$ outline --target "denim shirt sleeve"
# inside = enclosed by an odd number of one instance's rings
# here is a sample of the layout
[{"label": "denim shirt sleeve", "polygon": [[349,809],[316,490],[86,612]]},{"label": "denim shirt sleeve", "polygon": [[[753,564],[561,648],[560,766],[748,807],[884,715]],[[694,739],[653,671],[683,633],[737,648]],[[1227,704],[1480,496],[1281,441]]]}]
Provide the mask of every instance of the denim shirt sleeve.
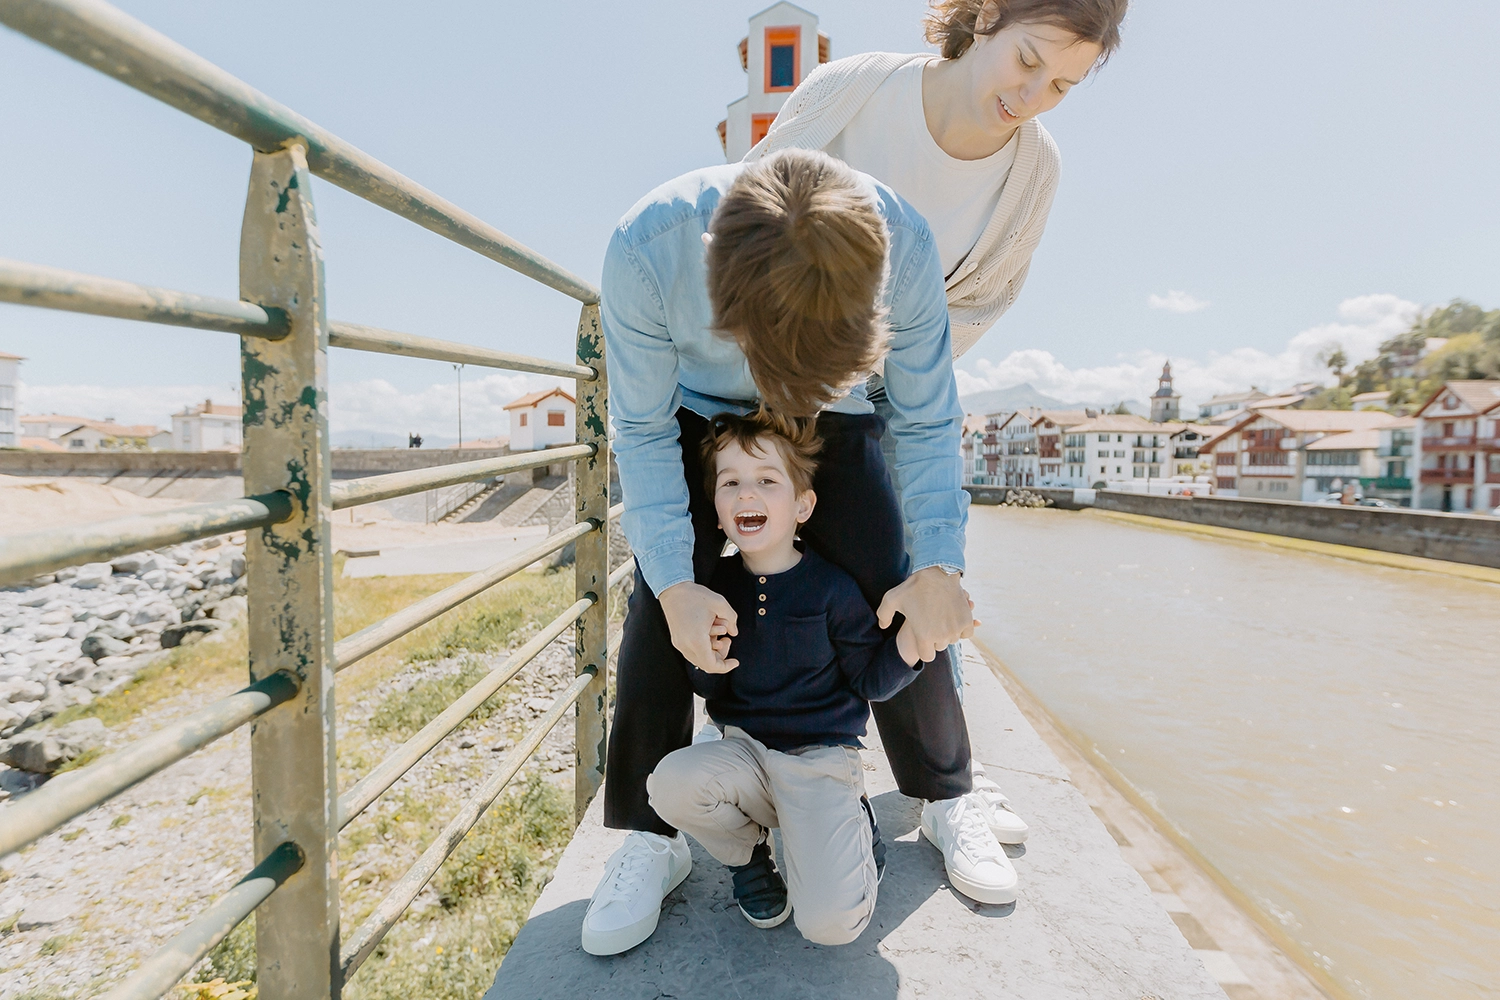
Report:
[{"label": "denim shirt sleeve", "polygon": [[601,311],[610,384],[609,407],[616,434],[613,443],[625,505],[621,525],[634,551],[646,582],[657,595],[675,584],[692,580],[694,538],[676,414],[681,402],[677,350],[666,324],[665,308],[658,286],[626,241],[623,229],[616,229],[603,261]]},{"label": "denim shirt sleeve", "polygon": [[893,248],[898,239],[908,247],[902,261],[894,255],[889,317],[893,338],[884,366],[885,389],[892,413],[887,431],[894,438],[896,476],[911,537],[912,573],[935,565],[963,570],[968,494],[962,488],[961,438],[963,417],[953,371],[950,326],[944,284],[935,244],[925,227],[893,234]]}]

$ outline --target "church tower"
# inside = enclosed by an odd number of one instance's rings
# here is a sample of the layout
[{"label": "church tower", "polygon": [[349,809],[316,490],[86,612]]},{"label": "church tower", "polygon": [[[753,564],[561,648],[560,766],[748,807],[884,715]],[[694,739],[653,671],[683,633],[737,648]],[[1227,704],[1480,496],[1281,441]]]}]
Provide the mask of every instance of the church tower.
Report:
[{"label": "church tower", "polygon": [[1153,395],[1151,401],[1151,421],[1158,423],[1179,421],[1180,417],[1180,397],[1174,390],[1170,363],[1168,360],[1163,367],[1159,382],[1159,388]]}]

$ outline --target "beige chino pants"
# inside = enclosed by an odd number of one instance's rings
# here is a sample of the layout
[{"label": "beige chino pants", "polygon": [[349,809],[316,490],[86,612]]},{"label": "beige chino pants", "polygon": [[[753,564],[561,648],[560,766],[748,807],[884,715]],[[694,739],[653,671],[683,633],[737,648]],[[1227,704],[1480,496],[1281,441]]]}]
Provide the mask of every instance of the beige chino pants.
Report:
[{"label": "beige chino pants", "polygon": [[817,944],[838,945],[855,941],[870,921],[877,898],[877,872],[872,851],[872,830],[861,799],[864,794],[863,769],[857,749],[841,746],[814,746],[790,752],[772,751],[739,728],[725,727],[724,739],[692,745],[667,754],[646,781],[650,804],[664,821],[696,838],[716,859],[727,865],[745,865],[768,829],[779,828],[786,880],[795,924],[805,938]]}]

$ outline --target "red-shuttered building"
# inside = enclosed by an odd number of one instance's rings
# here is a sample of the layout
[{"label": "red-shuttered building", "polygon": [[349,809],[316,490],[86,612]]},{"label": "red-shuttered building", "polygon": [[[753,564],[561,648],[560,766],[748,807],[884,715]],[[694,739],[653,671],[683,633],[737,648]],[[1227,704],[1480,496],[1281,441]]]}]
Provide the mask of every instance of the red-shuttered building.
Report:
[{"label": "red-shuttered building", "polygon": [[1412,462],[1419,478],[1413,478],[1413,507],[1447,511],[1486,511],[1500,507],[1500,380],[1457,380],[1448,382],[1417,411],[1418,425]]}]

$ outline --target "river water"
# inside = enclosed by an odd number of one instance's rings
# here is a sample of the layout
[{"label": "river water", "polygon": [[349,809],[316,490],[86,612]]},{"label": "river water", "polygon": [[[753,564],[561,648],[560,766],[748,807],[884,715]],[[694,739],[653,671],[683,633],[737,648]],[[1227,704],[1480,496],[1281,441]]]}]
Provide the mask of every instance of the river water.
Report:
[{"label": "river water", "polygon": [[978,635],[1055,715],[1095,745],[1207,857],[1357,997],[1445,1000],[1500,997],[1500,586],[1138,525],[1091,513],[974,506],[970,516],[967,585],[985,622]]}]

